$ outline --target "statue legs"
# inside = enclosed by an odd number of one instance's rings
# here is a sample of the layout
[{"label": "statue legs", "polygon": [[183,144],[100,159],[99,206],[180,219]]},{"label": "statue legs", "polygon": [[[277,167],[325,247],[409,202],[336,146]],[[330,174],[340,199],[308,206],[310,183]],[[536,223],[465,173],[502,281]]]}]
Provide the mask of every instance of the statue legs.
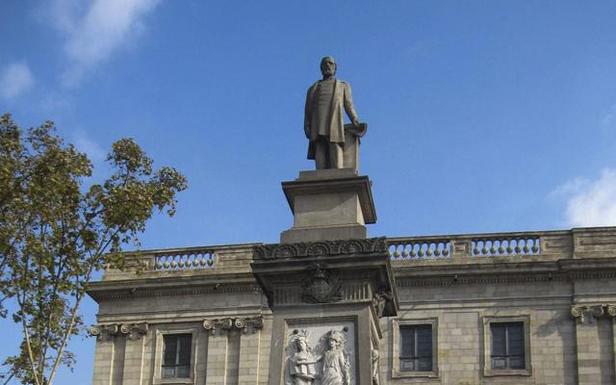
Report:
[{"label": "statue legs", "polygon": [[343,168],[344,161],[343,144],[339,143],[330,142],[328,137],[320,136],[318,140],[315,143],[315,157],[316,169]]}]

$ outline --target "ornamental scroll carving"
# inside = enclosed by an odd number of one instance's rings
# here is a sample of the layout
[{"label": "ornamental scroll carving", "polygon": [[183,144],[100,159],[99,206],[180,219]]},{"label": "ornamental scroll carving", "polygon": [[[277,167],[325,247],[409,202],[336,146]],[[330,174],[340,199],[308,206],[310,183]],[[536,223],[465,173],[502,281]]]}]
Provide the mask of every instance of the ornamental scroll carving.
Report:
[{"label": "ornamental scroll carving", "polygon": [[594,318],[599,318],[605,315],[612,317],[616,317],[616,304],[592,304],[588,305],[576,305],[572,306],[571,310],[571,314],[574,318],[579,319],[580,323],[585,324],[591,324]]},{"label": "ornamental scroll carving", "polygon": [[109,340],[113,337],[121,334],[125,335],[132,340],[137,340],[146,335],[149,329],[148,324],[144,322],[145,323],[121,324],[113,324],[95,325],[89,328],[89,334],[96,337],[97,341],[105,341]]},{"label": "ornamental scroll carving", "polygon": [[350,240],[330,241],[324,241],[304,243],[282,244],[259,245],[255,247],[255,259],[263,259],[267,260],[289,258],[322,256],[343,255],[371,254],[376,253],[388,253],[387,243],[385,237],[378,238]]},{"label": "ornamental scroll carving", "polygon": [[210,335],[221,334],[226,331],[229,331],[234,329],[239,330],[244,334],[254,333],[263,327],[263,316],[258,316],[256,317],[237,317],[233,318],[229,317],[216,319],[205,319],[203,322],[203,327]]}]

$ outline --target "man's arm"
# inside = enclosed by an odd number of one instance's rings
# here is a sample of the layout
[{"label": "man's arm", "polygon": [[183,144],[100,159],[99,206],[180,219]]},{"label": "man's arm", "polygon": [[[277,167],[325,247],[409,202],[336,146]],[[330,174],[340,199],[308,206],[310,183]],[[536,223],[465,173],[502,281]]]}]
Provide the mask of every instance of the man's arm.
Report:
[{"label": "man's arm", "polygon": [[354,105],[352,98],[352,94],[350,84],[345,82],[344,85],[344,91],[343,100],[344,108],[349,118],[355,127],[359,125],[359,119],[355,110]]},{"label": "man's arm", "polygon": [[310,124],[311,126],[310,118],[312,105],[311,100],[311,96],[314,85],[312,85],[308,90],[307,92],[305,106],[305,113],[304,126],[305,134],[308,139],[310,139]]}]

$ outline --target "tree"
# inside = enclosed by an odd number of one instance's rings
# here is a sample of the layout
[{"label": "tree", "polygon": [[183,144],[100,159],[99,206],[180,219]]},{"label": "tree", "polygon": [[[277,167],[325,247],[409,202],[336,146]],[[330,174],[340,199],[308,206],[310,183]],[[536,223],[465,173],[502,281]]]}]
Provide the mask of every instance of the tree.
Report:
[{"label": "tree", "polygon": [[51,121],[23,133],[8,113],[0,117],[0,317],[10,317],[22,327],[23,338],[17,355],[7,358],[3,363],[8,371],[5,375],[6,384],[14,377],[25,384],[51,385],[60,365],[73,366],[76,357],[66,349],[69,339],[83,331],[83,325],[78,309],[94,273],[106,267],[121,268],[123,263],[121,248],[128,243],[138,242],[137,236],[145,230],[146,223],[157,209],[171,216],[175,213],[176,193],[187,188],[186,178],[173,168],[165,167],[153,172],[152,161],[132,139],[122,139],[114,143],[107,159],[112,168],[112,175],[101,184],[84,185],[86,178],[91,176],[93,167],[87,156],[59,138]]}]

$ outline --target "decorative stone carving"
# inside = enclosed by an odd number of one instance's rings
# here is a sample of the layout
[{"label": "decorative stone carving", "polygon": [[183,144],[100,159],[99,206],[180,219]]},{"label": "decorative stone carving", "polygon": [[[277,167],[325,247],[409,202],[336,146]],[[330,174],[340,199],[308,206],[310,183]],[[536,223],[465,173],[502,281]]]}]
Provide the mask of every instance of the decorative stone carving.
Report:
[{"label": "decorative stone carving", "polygon": [[147,334],[148,329],[148,324],[144,322],[145,323],[125,324],[120,325],[120,332],[127,335],[130,340],[138,340],[143,336]]},{"label": "decorative stone carving", "polygon": [[263,327],[263,316],[258,316],[256,317],[247,317],[243,318],[241,317],[229,318],[231,317],[216,319],[205,319],[202,324],[205,330],[211,335],[213,335],[234,329],[240,330],[245,334],[255,332]]},{"label": "decorative stone carving", "polygon": [[372,349],[371,352],[371,356],[372,378],[372,384],[374,385],[378,385],[380,384],[379,375],[379,363],[380,355],[378,350],[376,349]]},{"label": "decorative stone carving", "polygon": [[612,317],[616,317],[616,305],[608,304],[609,305],[605,305],[606,310],[608,315]]},{"label": "decorative stone carving", "polygon": [[348,352],[344,349],[345,337],[343,333],[337,330],[330,330],[326,336],[326,350],[321,358],[322,362],[321,385],[350,385],[351,381],[350,369],[350,365],[348,357]]},{"label": "decorative stone carving", "polygon": [[322,263],[316,263],[308,267],[309,273],[302,283],[302,300],[308,303],[330,303],[340,301],[342,298],[342,282],[336,272],[330,270],[326,270],[326,265]]},{"label": "decorative stone carving", "polygon": [[378,318],[383,317],[384,311],[386,307],[388,302],[392,300],[393,296],[391,291],[380,291],[375,293],[373,299],[373,305],[376,311]]},{"label": "decorative stone carving", "polygon": [[588,324],[592,323],[592,318],[598,318],[604,314],[604,305],[576,305],[571,308],[571,314],[574,318],[579,319],[582,324]]},{"label": "decorative stone carving", "polygon": [[90,327],[88,331],[91,336],[95,336],[98,341],[105,341],[109,340],[114,336],[118,334],[119,330],[119,326],[114,324],[110,324],[106,325],[94,325]]},{"label": "decorative stone carving", "polygon": [[276,244],[255,246],[255,259],[278,259],[302,257],[367,254],[380,253],[388,253],[387,243],[385,237],[379,238],[331,241],[324,241],[304,243]]},{"label": "decorative stone carving", "polygon": [[284,367],[283,385],[358,385],[354,377],[356,366],[354,327],[352,322],[324,322],[326,323],[304,324],[298,329],[294,329],[288,340],[287,351]]},{"label": "decorative stone carving", "polygon": [[297,350],[287,358],[285,370],[285,385],[311,385],[315,380],[317,373],[316,366],[317,360],[312,353],[312,348],[309,344],[306,330],[299,331],[295,330],[293,334],[290,338],[290,344]]}]

